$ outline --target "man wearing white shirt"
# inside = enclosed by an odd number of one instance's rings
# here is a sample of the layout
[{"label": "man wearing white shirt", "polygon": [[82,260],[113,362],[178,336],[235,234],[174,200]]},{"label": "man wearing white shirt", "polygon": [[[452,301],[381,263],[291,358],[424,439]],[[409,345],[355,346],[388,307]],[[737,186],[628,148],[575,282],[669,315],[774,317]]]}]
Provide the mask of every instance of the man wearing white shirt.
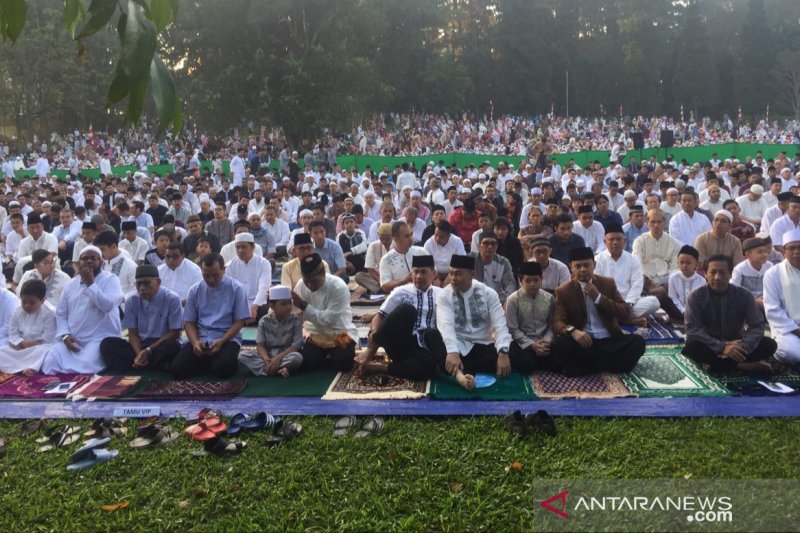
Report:
[{"label": "man wearing white shirt", "polygon": [[37,159],[35,165],[35,172],[37,177],[41,178],[45,178],[49,174],[51,169],[50,164],[48,160],[44,155],[40,155]]},{"label": "man wearing white shirt", "polygon": [[763,198],[767,204],[768,208],[776,205],[777,201],[777,197],[781,192],[781,179],[776,177],[770,180],[770,187],[768,191],[764,193]]},{"label": "man wearing white shirt", "polygon": [[760,231],[769,234],[770,229],[775,221],[785,214],[788,208],[789,201],[793,195],[789,192],[782,192],[777,195],[777,200],[776,204],[766,210],[761,220]]},{"label": "man wearing white shirt", "polygon": [[582,205],[578,210],[578,219],[573,224],[573,233],[583,238],[586,246],[591,248],[596,254],[606,249],[603,240],[605,233],[602,224],[594,220],[593,209],[591,205]]},{"label": "man wearing white shirt", "polygon": [[270,262],[263,257],[254,255],[255,243],[252,234],[243,232],[236,235],[234,239],[237,257],[226,265],[226,273],[238,281],[245,287],[251,315],[251,323],[257,323],[264,314],[268,311],[267,306],[268,292],[272,282],[272,271]]},{"label": "man wearing white shirt", "polygon": [[694,192],[685,190],[681,196],[681,203],[682,211],[670,218],[669,226],[669,234],[682,244],[686,244],[693,245],[697,237],[703,233],[711,230],[711,224],[708,218],[704,214],[696,212],[697,202],[697,198]]},{"label": "man wearing white shirt", "polygon": [[496,292],[484,284],[474,280],[475,259],[470,256],[456,255],[451,258],[450,270],[451,282],[439,295],[436,307],[437,325],[445,344],[447,355],[438,364],[468,391],[475,387],[474,374],[481,372],[494,373],[501,377],[507,377],[511,371],[511,363],[508,355],[511,339],[502,306]]},{"label": "man wearing white shirt", "polygon": [[194,263],[185,259],[180,243],[174,242],[169,244],[165,256],[165,260],[163,264],[158,267],[160,277],[162,281],[162,287],[170,290],[178,294],[182,305],[185,307],[190,288],[202,280],[202,271],[200,267]]},{"label": "man wearing white shirt", "polygon": [[750,188],[748,193],[737,198],[736,201],[740,207],[740,217],[747,222],[758,227],[764,214],[768,207],[766,202],[763,198],[763,187],[758,184],[753,184]]},{"label": "man wearing white shirt", "polygon": [[595,271],[596,274],[614,279],[617,289],[631,308],[629,323],[642,327],[647,327],[647,317],[658,310],[660,306],[659,300],[654,296],[642,296],[644,281],[642,266],[638,259],[625,250],[625,238],[623,229],[619,224],[611,223],[607,225],[604,239],[606,249],[597,255]]},{"label": "man wearing white shirt", "polygon": [[[725,202],[721,197],[721,189],[718,184],[713,184],[708,189],[708,198],[705,202],[701,203],[700,208],[704,209],[711,212],[712,216],[722,209]],[[663,209],[663,203],[662,205],[662,211]]]},{"label": "man wearing white shirt", "polygon": [[58,254],[58,242],[55,236],[44,231],[43,224],[39,215],[35,213],[31,213],[28,217],[28,236],[21,240],[16,255],[15,260],[32,255],[33,251],[40,249],[45,249],[55,254]]},{"label": "man wearing white shirt", "polygon": [[238,149],[236,157],[235,155],[230,163],[230,171],[232,175],[233,185],[242,187],[245,177],[245,165],[243,157],[244,151],[243,147]]},{"label": "man wearing white shirt", "polygon": [[785,214],[777,219],[770,227],[770,235],[773,245],[777,251],[782,253],[783,235],[792,230],[800,229],[800,196],[791,196],[788,202],[788,206]]},{"label": "man wearing white shirt", "polygon": [[101,157],[99,165],[100,173],[104,176],[109,176],[112,174],[112,170],[111,163],[106,154]]},{"label": "man wearing white shirt", "polygon": [[448,221],[442,220],[437,224],[433,235],[424,243],[423,247],[433,258],[435,266],[440,282],[445,279],[449,271],[450,260],[453,255],[466,255],[465,249],[462,241],[457,235],[453,235],[454,231]]},{"label": "man wearing white shirt", "polygon": [[112,230],[103,230],[97,234],[93,244],[101,250],[102,256],[105,262],[104,270],[113,274],[119,278],[122,292],[123,298],[136,292],[135,283],[135,273],[137,265],[135,261],[128,255],[119,249],[116,233]]},{"label": "man wearing white shirt", "polygon": [[392,226],[392,236],[394,244],[394,248],[381,258],[379,270],[381,290],[388,295],[395,287],[411,282],[411,267],[413,255],[428,255],[424,248],[417,246],[413,246],[413,237],[410,227],[404,221],[397,221]]},{"label": "man wearing white shirt", "polygon": [[265,228],[273,237],[276,246],[284,246],[288,245],[289,239],[291,232],[287,222],[278,218],[276,207],[269,205],[264,210]]},{"label": "man wearing white shirt", "polygon": [[764,308],[771,332],[777,343],[776,358],[783,363],[794,366],[800,365],[800,230],[791,230],[782,235],[783,249],[785,260],[767,271],[764,275],[763,282],[763,290]]}]

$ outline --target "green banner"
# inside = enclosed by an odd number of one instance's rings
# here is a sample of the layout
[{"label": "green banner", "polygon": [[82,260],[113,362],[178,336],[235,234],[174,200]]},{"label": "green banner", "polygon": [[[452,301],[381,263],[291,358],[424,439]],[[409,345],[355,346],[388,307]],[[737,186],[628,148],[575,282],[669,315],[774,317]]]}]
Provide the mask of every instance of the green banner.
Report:
[{"label": "green banner", "polygon": [[[760,144],[744,143],[727,143],[694,147],[654,148],[628,151],[628,157],[634,156],[638,159],[648,159],[654,155],[658,161],[663,161],[668,155],[677,161],[686,160],[691,163],[710,160],[715,152],[720,159],[736,158],[743,162],[747,156],[754,157],[757,151],[762,151],[765,159],[774,158],[781,152],[785,151],[790,159],[800,148],[796,145]],[[436,165],[440,161],[449,166],[456,162],[461,169],[473,163],[476,167],[486,161],[495,167],[501,162],[514,165],[518,168],[526,162],[524,157],[517,155],[489,155],[458,153],[447,153],[419,156],[392,156],[350,155],[337,157],[337,163],[344,169],[356,168],[360,173],[369,168],[379,172],[385,167],[390,171],[405,162],[413,162],[418,169],[432,160]],[[562,166],[572,160],[582,168],[596,161],[604,165],[609,163],[610,151],[583,151],[561,154],[553,154]],[[148,173],[164,174],[173,171],[172,165],[156,165],[148,167]],[[124,176],[128,171],[135,172],[136,166],[121,166],[112,168],[112,173],[117,176]],[[97,168],[82,171],[82,175],[99,180],[100,172]],[[16,171],[16,178],[31,177],[36,173],[32,170]],[[68,170],[53,170],[51,174],[64,179],[68,174]],[[229,160],[222,163],[224,172],[229,172]],[[204,161],[201,167],[210,169],[212,164],[208,161]],[[269,165],[273,169],[277,169],[280,163],[276,160]],[[304,166],[302,159],[299,166]]]}]

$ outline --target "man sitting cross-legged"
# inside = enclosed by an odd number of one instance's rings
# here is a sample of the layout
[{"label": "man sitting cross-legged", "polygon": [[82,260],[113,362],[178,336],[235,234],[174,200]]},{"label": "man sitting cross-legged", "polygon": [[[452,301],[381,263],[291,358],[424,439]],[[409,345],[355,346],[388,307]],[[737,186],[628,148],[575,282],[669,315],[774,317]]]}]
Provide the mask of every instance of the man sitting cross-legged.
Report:
[{"label": "man sitting cross-legged", "polygon": [[329,362],[334,369],[340,371],[347,371],[352,368],[355,355],[355,342],[358,338],[358,332],[352,321],[352,313],[350,305],[350,292],[344,281],[339,277],[326,273],[323,260],[318,254],[312,253],[301,261],[302,280],[296,285],[292,294],[293,304],[303,312],[304,322],[304,329],[308,334],[301,352],[303,359],[301,371],[313,371]]},{"label": "man sitting cross-legged", "polygon": [[[370,330],[368,347],[357,356],[355,361],[359,366],[361,374],[386,373],[393,376],[414,380],[425,380],[434,377],[437,362],[445,356],[445,346],[436,324],[436,301],[442,289],[432,285],[436,275],[434,258],[430,255],[420,255],[412,257],[412,282],[395,288],[389,295],[372,321]],[[387,364],[369,361],[381,346],[393,361]]]},{"label": "man sitting cross-legged", "polygon": [[205,372],[210,372],[219,377],[231,377],[236,373],[238,366],[238,355],[241,343],[240,331],[246,321],[250,319],[246,289],[236,280],[226,275],[224,261],[221,255],[212,252],[205,256],[201,263],[203,280],[190,289],[184,312],[184,326],[189,342],[183,346],[173,361],[171,372],[176,379],[182,379]]},{"label": "man sitting cross-legged", "polygon": [[606,227],[606,233],[604,237],[605,250],[596,255],[596,274],[614,279],[618,290],[631,308],[631,316],[627,322],[640,327],[647,327],[647,316],[657,311],[660,307],[660,302],[656,296],[642,296],[644,281],[641,264],[638,259],[625,250],[625,236],[621,225],[611,222]]},{"label": "man sitting cross-legged", "polygon": [[520,289],[510,295],[506,303],[506,315],[509,331],[513,339],[509,352],[512,369],[528,375],[535,369],[551,369],[554,358],[550,357],[550,347],[553,335],[552,330],[554,307],[554,297],[549,293],[541,289],[542,281],[542,268],[538,262],[524,262],[520,268]]},{"label": "man sitting cross-legged", "polygon": [[461,386],[469,390],[475,387],[474,374],[480,372],[495,373],[503,378],[512,371],[508,351],[511,340],[503,310],[496,292],[487,286],[473,279],[475,260],[470,256],[454,255],[451,260],[450,276],[451,282],[439,295],[436,309],[437,323],[446,347],[446,356],[440,359],[439,366],[456,379]]},{"label": "man sitting cross-legged", "polygon": [[619,320],[628,320],[630,316],[630,307],[618,292],[613,279],[594,274],[595,264],[594,254],[590,248],[581,248],[572,251],[570,255],[571,280],[556,289],[554,328],[556,334],[551,347],[551,353],[558,357],[564,374],[574,376],[605,371],[619,373],[631,371],[645,351],[645,340],[637,334],[625,335],[619,327]]},{"label": "man sitting cross-legged", "polygon": [[748,373],[771,374],[771,367],[765,360],[773,356],[777,348],[775,340],[764,336],[766,321],[752,294],[747,290],[730,283],[733,267],[732,257],[715,254],[707,259],[704,266],[707,284],[695,290],[689,295],[685,313],[686,329],[686,342],[682,353],[710,371],[740,370]]},{"label": "man sitting cross-legged", "polygon": [[134,368],[144,368],[150,370],[168,370],[173,359],[180,349],[179,337],[183,324],[183,314],[180,298],[173,292],[162,287],[157,267],[150,265],[141,265],[136,268],[135,281],[137,293],[126,299],[122,327],[128,329],[128,341],[118,337],[107,337],[100,344],[100,353],[108,369],[114,372],[124,372]]}]

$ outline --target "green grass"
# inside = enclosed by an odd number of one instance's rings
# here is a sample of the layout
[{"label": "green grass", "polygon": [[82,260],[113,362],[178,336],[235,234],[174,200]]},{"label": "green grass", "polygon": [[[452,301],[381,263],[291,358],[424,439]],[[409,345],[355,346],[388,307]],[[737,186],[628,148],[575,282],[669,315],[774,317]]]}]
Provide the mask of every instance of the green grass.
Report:
[{"label": "green grass", "polygon": [[[301,438],[275,449],[265,447],[263,434],[247,434],[248,446],[241,456],[227,459],[191,457],[189,451],[200,447],[183,437],[166,448],[135,450],[128,447],[130,436],[113,442],[120,455],[111,462],[80,473],[66,472],[69,454],[78,447],[36,454],[35,437],[19,438],[17,422],[0,421],[0,434],[10,438],[8,454],[0,460],[0,503],[5,531],[201,530],[205,531],[280,530],[419,531],[458,530],[533,531],[534,506],[530,490],[535,479],[666,478],[784,478],[792,475],[795,443],[800,442],[800,421],[793,419],[558,419],[560,433],[556,438],[535,437],[523,441],[503,431],[500,417],[427,418],[388,418],[384,433],[370,440],[332,439],[330,418],[307,417],[298,419],[306,428]],[[127,508],[111,512],[100,510],[101,505],[129,501]],[[522,469],[505,469],[517,460]]]}]

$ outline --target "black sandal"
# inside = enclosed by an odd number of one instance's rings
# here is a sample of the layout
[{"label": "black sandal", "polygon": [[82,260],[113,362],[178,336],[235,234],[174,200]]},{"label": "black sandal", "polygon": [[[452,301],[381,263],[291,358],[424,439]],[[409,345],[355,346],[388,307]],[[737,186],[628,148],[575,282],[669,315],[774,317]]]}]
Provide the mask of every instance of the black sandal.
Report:
[{"label": "black sandal", "polygon": [[548,436],[554,436],[557,434],[557,430],[555,420],[551,415],[544,410],[540,410],[535,413],[526,415],[526,422],[528,426],[534,428]]},{"label": "black sandal", "polygon": [[511,433],[524,437],[528,435],[528,428],[526,423],[526,419],[518,409],[504,417],[503,422],[504,427]]},{"label": "black sandal", "polygon": [[206,452],[222,457],[227,457],[240,454],[242,450],[246,447],[246,442],[242,441],[228,441],[221,437],[218,436],[205,442],[204,448]]}]

